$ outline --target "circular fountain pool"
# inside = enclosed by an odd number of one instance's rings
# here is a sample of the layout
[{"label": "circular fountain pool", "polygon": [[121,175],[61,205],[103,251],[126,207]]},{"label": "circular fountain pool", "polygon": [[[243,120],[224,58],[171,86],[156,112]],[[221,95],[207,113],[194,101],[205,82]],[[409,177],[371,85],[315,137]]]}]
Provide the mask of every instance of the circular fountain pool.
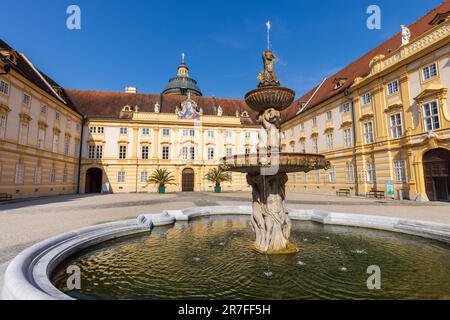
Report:
[{"label": "circular fountain pool", "polygon": [[[267,256],[258,254],[252,250],[254,235],[249,226],[249,218],[242,216],[199,217],[189,222],[178,222],[172,227],[155,227],[151,233],[109,241],[87,249],[61,263],[52,273],[51,278],[55,286],[73,298],[82,299],[450,299],[450,245],[404,234],[358,228],[324,225],[307,221],[293,221],[291,240],[299,246],[300,252],[296,254]],[[67,279],[66,268],[71,265],[80,266],[82,278],[80,290],[68,290],[66,286]],[[381,290],[371,290],[367,289],[367,267],[377,265],[381,270]]]}]

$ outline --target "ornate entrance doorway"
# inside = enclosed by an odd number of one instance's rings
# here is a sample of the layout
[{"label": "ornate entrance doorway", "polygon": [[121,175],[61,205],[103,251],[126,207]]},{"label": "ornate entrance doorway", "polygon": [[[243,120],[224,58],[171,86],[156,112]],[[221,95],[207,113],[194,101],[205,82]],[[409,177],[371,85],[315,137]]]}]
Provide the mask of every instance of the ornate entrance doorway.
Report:
[{"label": "ornate entrance doorway", "polygon": [[101,169],[97,168],[92,168],[87,170],[86,175],[85,189],[85,193],[101,193],[103,172]]},{"label": "ornate entrance doorway", "polygon": [[182,190],[183,192],[187,192],[194,191],[194,179],[195,181],[194,174],[194,170],[189,168],[187,168],[182,171]]},{"label": "ornate entrance doorway", "polygon": [[450,151],[442,148],[439,148],[428,151],[423,158],[425,182],[427,195],[430,201],[450,201]]}]

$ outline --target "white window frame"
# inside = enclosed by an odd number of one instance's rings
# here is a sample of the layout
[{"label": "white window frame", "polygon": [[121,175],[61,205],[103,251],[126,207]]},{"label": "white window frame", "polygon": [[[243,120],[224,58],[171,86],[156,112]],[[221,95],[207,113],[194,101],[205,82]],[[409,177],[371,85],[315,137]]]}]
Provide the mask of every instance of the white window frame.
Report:
[{"label": "white window frame", "polygon": [[[369,144],[373,144],[374,142],[373,122],[374,121],[368,121],[363,123],[363,132],[364,142],[366,145]],[[368,130],[369,128],[370,127],[370,130]],[[370,123],[370,126],[369,125]]]},{"label": "white window frame", "polygon": [[140,182],[143,183],[147,183],[148,181],[148,172],[146,171],[141,171],[140,178]]},{"label": "white window frame", "polygon": [[225,151],[226,151],[226,157],[232,157],[233,155],[233,148],[227,147]]},{"label": "white window frame", "polygon": [[345,102],[347,103],[342,104],[340,108],[340,112],[343,113],[345,113],[350,112],[351,108],[351,103],[349,102]]},{"label": "white window frame", "polygon": [[[437,62],[433,62],[433,63],[427,65],[423,67],[422,68],[422,79],[423,81],[427,81],[437,77],[439,74],[438,66]],[[434,72],[432,73],[431,67],[433,66],[434,68]]]},{"label": "white window frame", "polygon": [[333,167],[328,170],[328,182],[332,183],[336,182],[336,177],[335,168]]},{"label": "white window frame", "polygon": [[210,160],[214,160],[214,151],[215,153],[214,147],[208,147],[207,152],[207,159]]},{"label": "white window frame", "polygon": [[214,138],[214,131],[210,130],[208,130],[207,133],[207,137],[210,138]]},{"label": "white window frame", "polygon": [[376,182],[376,170],[375,163],[373,162],[367,162],[366,165],[367,178],[367,182]]},{"label": "white window frame", "polygon": [[146,136],[150,135],[150,128],[142,128],[142,134]]},{"label": "white window frame", "polygon": [[[437,130],[441,128],[441,124],[439,108],[439,104],[437,100],[434,100],[423,104],[422,108],[423,114],[423,120],[425,131],[432,131]],[[434,103],[436,107],[436,113],[432,114],[431,111],[431,107]],[[430,115],[426,116],[426,107],[429,106],[430,108]],[[427,124],[427,120],[430,119],[431,121],[431,129]],[[438,122],[437,121],[438,125],[437,128],[435,122],[436,117]]]},{"label": "white window frame", "polygon": [[362,95],[361,96],[361,104],[363,105],[367,105],[371,104],[372,100],[372,94],[369,92],[366,93]]},{"label": "white window frame", "polygon": [[145,145],[141,146],[141,158],[145,160],[148,160],[149,158],[149,147],[148,145]]},{"label": "white window frame", "polygon": [[5,95],[8,96],[9,96],[10,88],[10,84],[7,82],[3,80],[0,80],[0,93]]},{"label": "white window frame", "polygon": [[344,128],[343,132],[344,138],[344,145],[346,148],[350,148],[353,147],[352,129],[350,128]]},{"label": "white window frame", "polygon": [[315,137],[313,138],[312,139],[312,150],[314,154],[318,154],[319,153],[318,146],[318,139],[319,138]]},{"label": "white window frame", "polygon": [[27,145],[28,143],[29,127],[30,127],[29,123],[25,121],[21,121],[20,123],[19,132],[19,143],[23,145]]},{"label": "white window frame", "polygon": [[407,181],[406,166],[406,161],[404,160],[394,160],[393,166],[394,168],[394,177],[396,182],[405,182]]},{"label": "white window frame", "polygon": [[120,145],[119,148],[119,159],[121,160],[125,160],[127,157],[127,146],[125,145]]},{"label": "white window frame", "polygon": [[32,105],[31,104],[32,99],[31,95],[27,94],[28,93],[23,93],[23,96],[22,101],[23,105],[28,106]]},{"label": "white window frame", "polygon": [[349,182],[354,182],[354,167],[352,163],[347,163],[346,166],[345,171],[346,169],[346,181]]},{"label": "white window frame", "polygon": [[390,126],[391,138],[395,139],[399,138],[403,136],[403,124],[402,117],[401,113],[396,113],[389,116],[389,122]]},{"label": "white window frame", "polygon": [[166,136],[170,136],[170,129],[166,128],[163,128],[162,131],[162,135],[168,137]]},{"label": "white window frame", "polygon": [[95,158],[98,159],[102,159],[103,157],[103,146],[101,145],[97,145],[96,147]]},{"label": "white window frame", "polygon": [[162,155],[161,155],[163,160],[169,160],[170,155],[170,151],[169,146],[162,146],[161,153],[162,151]]},{"label": "white window frame", "polygon": [[334,140],[333,133],[327,133],[326,136],[327,147],[328,151],[333,151],[334,147]]},{"label": "white window frame", "polygon": [[7,114],[0,114],[0,139],[4,139],[4,138],[6,134]]},{"label": "white window frame", "polygon": [[63,172],[62,181],[63,184],[66,184],[68,180],[68,173],[67,168],[64,168]]},{"label": "white window frame", "polygon": [[88,148],[88,159],[95,159],[95,150],[96,148],[95,147],[97,146],[93,145],[89,145]]},{"label": "white window frame", "polygon": [[42,167],[38,166],[35,168],[34,183],[34,184],[39,185],[41,184],[42,180]]},{"label": "white window frame", "polygon": [[128,133],[128,128],[124,127],[121,127],[120,130],[120,135],[127,135]]},{"label": "white window frame", "polygon": [[118,170],[117,178],[117,182],[123,184],[121,183],[125,183],[126,175],[125,171],[121,171],[123,170],[119,171]]},{"label": "white window frame", "polygon": [[23,184],[24,182],[24,173],[25,169],[24,168],[24,164],[20,163],[18,163],[16,164],[15,173],[15,184]]},{"label": "white window frame", "polygon": [[55,182],[56,184],[56,168],[51,168],[50,173],[50,183],[54,184]]},{"label": "white window frame", "polygon": [[387,84],[387,95],[390,96],[399,93],[400,88],[399,87],[399,81],[397,80],[395,80]]}]

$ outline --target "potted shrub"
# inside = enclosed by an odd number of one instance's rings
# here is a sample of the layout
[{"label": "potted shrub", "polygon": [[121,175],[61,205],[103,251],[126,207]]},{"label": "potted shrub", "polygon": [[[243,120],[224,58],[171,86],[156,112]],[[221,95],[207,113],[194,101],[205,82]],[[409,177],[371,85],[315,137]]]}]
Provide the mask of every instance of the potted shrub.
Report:
[{"label": "potted shrub", "polygon": [[221,187],[220,185],[222,182],[231,181],[229,173],[226,172],[219,168],[213,168],[208,171],[206,175],[206,179],[211,182],[215,183],[214,193],[220,193],[221,191]]},{"label": "potted shrub", "polygon": [[152,174],[148,180],[149,183],[152,183],[158,186],[158,193],[162,194],[165,193],[165,186],[168,185],[173,185],[175,180],[174,176],[167,169],[161,168],[157,168]]}]

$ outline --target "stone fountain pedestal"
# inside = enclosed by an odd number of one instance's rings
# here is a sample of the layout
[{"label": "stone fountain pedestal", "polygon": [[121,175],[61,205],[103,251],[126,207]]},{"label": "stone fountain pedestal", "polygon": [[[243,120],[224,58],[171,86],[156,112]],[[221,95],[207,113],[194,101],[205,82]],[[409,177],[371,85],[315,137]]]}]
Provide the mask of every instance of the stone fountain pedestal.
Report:
[{"label": "stone fountain pedestal", "polygon": [[319,169],[326,169],[329,165],[323,155],[298,153],[280,153],[280,139],[281,111],[291,105],[294,100],[295,94],[293,90],[281,87],[274,71],[275,56],[269,49],[263,53],[264,71],[257,76],[260,82],[258,88],[246,93],[245,100],[248,106],[258,112],[258,121],[262,126],[259,136],[258,150],[257,154],[241,155],[222,158],[221,168],[226,171],[247,173],[247,182],[252,188],[253,211],[251,221],[251,225],[256,235],[254,248],[257,252],[265,254],[284,254],[298,252],[298,248],[289,241],[291,229],[291,224],[285,204],[285,187],[288,180],[287,172],[306,172]]}]

